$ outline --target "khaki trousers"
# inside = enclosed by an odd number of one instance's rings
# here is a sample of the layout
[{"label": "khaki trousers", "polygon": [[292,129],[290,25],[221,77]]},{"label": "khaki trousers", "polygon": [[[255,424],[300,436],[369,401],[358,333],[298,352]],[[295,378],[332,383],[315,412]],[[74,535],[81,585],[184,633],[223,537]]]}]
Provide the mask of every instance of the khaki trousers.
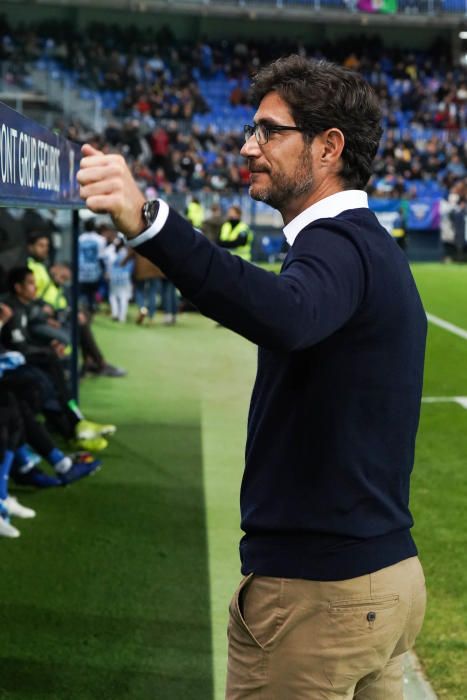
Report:
[{"label": "khaki trousers", "polygon": [[226,700],[392,700],[403,700],[402,655],[412,646],[422,626],[426,601],[425,583],[422,569],[417,556],[370,574],[344,581],[316,581],[267,577],[251,574],[243,579],[231,602],[228,632],[229,646]]}]

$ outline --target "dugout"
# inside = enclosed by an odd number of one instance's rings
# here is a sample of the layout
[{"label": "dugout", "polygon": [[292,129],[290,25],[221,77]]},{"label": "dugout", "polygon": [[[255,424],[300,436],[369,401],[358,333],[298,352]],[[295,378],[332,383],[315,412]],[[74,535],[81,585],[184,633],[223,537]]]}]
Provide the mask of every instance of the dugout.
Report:
[{"label": "dugout", "polygon": [[20,222],[6,208],[14,210],[18,208],[30,209],[35,207],[61,209],[69,211],[72,236],[72,248],[71,265],[72,269],[71,314],[72,324],[71,385],[73,397],[78,398],[78,326],[77,322],[78,302],[78,263],[79,209],[84,206],[79,196],[79,188],[76,177],[81,155],[79,146],[48,130],[0,102],[0,251],[2,268],[8,269],[25,260],[25,239]]}]

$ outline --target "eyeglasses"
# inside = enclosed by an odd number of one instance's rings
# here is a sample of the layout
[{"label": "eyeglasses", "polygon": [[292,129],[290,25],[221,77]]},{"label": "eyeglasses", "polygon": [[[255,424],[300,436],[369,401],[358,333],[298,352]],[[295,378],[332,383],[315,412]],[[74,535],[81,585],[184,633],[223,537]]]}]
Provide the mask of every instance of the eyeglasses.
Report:
[{"label": "eyeglasses", "polygon": [[254,125],[244,125],[244,138],[246,143],[254,134],[258,145],[264,145],[268,143],[271,133],[286,131],[295,131],[302,132],[305,130],[296,126],[288,126],[272,124],[259,123]]}]

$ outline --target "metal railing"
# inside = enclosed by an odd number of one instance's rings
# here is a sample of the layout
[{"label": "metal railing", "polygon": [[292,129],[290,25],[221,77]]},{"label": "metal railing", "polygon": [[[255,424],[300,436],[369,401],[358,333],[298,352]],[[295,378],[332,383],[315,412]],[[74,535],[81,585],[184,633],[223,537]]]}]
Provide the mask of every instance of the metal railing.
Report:
[{"label": "metal railing", "polygon": [[46,95],[50,103],[59,106],[61,113],[66,117],[71,117],[97,133],[101,132],[105,125],[105,120],[103,114],[102,99],[98,92],[85,89],[75,84],[70,77],[60,71],[51,70],[47,67],[36,67],[32,68],[31,76],[36,89]]}]

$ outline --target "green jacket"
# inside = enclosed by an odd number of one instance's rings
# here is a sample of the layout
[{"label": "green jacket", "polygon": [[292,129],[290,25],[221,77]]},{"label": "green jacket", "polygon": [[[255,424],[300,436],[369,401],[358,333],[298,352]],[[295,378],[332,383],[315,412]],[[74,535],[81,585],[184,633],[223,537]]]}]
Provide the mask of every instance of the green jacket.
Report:
[{"label": "green jacket", "polygon": [[200,229],[203,223],[204,217],[204,212],[202,207],[200,203],[195,202],[191,202],[188,206],[186,215],[189,220],[195,228]]},{"label": "green jacket", "polygon": [[30,256],[27,263],[29,268],[33,273],[36,285],[36,298],[40,299],[51,306],[56,312],[67,308],[68,304],[67,300],[61,288],[57,287],[51,277],[45,265]]},{"label": "green jacket", "polygon": [[221,226],[219,241],[219,245],[223,247],[228,248],[237,255],[246,260],[251,261],[251,254],[254,235],[252,230],[245,222],[241,221],[234,226],[228,221]]}]

